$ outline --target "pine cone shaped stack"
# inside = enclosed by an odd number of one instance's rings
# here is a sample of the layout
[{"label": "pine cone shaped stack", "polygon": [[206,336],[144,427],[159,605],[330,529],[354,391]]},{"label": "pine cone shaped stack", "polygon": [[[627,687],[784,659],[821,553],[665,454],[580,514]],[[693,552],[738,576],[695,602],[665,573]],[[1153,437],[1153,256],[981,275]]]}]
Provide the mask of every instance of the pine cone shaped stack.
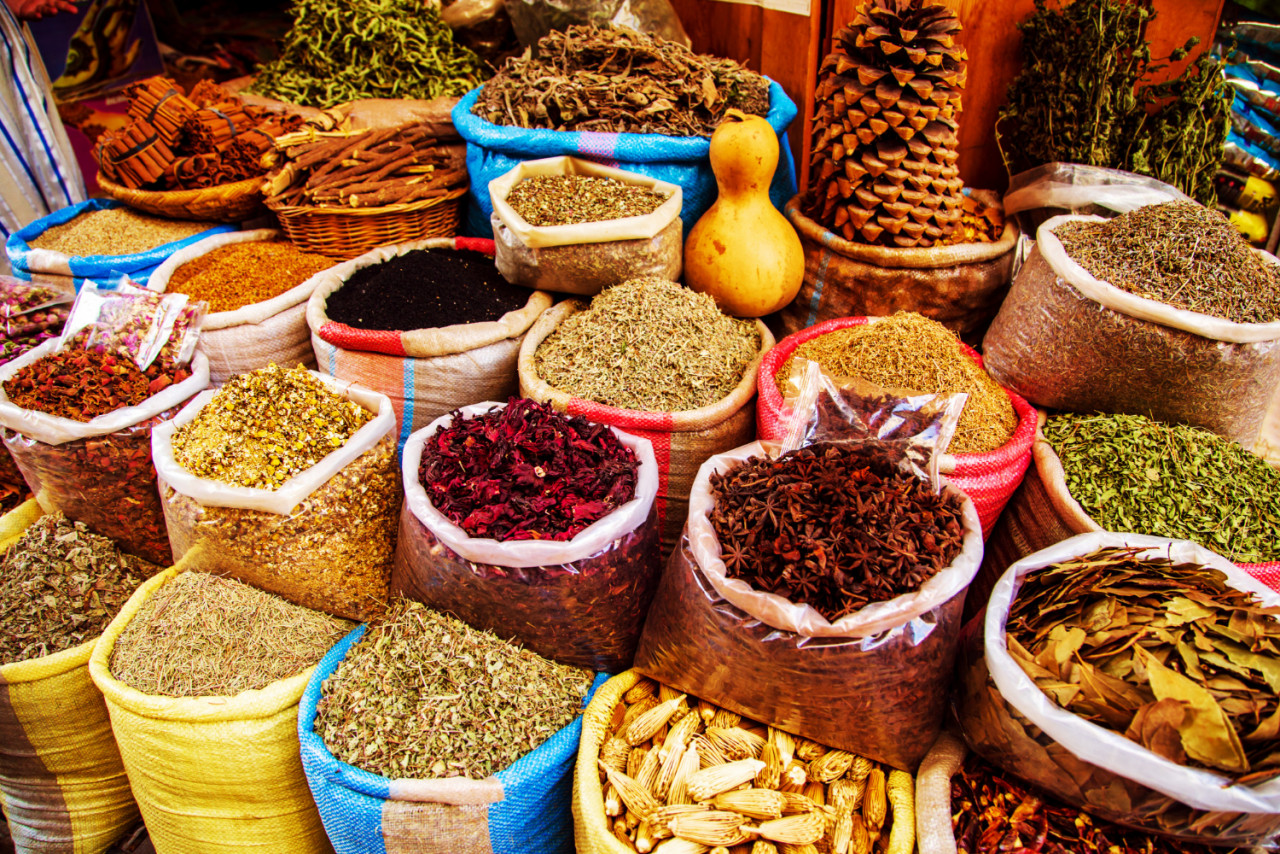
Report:
[{"label": "pine cone shaped stack", "polygon": [[835,48],[820,67],[813,132],[810,186],[802,203],[805,214],[850,241],[904,247],[929,246],[949,235],[960,218],[963,182],[958,176],[957,121],[966,74],[967,53],[954,39],[962,26],[953,10],[930,0],[869,0],[835,39]]}]

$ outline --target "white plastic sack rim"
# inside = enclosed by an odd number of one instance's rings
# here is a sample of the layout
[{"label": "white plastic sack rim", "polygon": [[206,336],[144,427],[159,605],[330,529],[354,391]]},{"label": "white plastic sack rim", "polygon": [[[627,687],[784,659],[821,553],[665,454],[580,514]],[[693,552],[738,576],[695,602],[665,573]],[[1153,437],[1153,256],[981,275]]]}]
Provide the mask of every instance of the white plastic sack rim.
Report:
[{"label": "white plastic sack rim", "polygon": [[[26,409],[11,403],[0,387],[0,425],[46,444],[58,445],[77,440],[110,434],[136,425],[184,402],[209,386],[209,368],[207,356],[197,351],[190,365],[192,376],[168,387],[137,405],[119,409],[83,422]],[[12,378],[18,370],[57,350],[59,342],[56,338],[47,341],[20,357],[0,367],[0,384]]]},{"label": "white plastic sack rim", "polygon": [[[527,247],[536,248],[653,238],[681,214],[682,190],[680,186],[643,175],[568,156],[558,156],[522,162],[489,183],[489,193],[494,212],[504,225]],[[668,196],[667,200],[650,214],[597,222],[555,226],[534,227],[512,209],[506,200],[513,187],[525,178],[550,175],[576,175],[611,178],[628,184],[644,186],[657,193]]]},{"label": "white plastic sack rim", "polygon": [[[249,324],[257,324],[290,308],[307,301],[319,280],[320,272],[291,289],[266,300],[229,311],[206,313],[201,331],[213,330]],[[235,243],[268,241],[280,238],[281,232],[276,229],[258,229],[213,235],[176,252],[158,266],[147,282],[147,288],[164,293],[169,280],[176,269],[186,263],[219,247]]]},{"label": "white plastic sack rim", "polygon": [[[566,541],[536,540],[500,541],[490,538],[471,537],[434,507],[419,479],[420,460],[426,440],[453,422],[451,413],[440,417],[411,435],[405,444],[402,461],[402,476],[407,504],[414,515],[441,543],[468,561],[479,564],[518,568],[565,565],[589,558],[606,549],[611,543],[634,530],[646,521],[656,497],[658,485],[658,469],[651,442],[610,427],[619,440],[636,454],[640,464],[634,498]],[[475,417],[495,408],[504,408],[506,403],[484,402],[463,407],[458,410],[464,418]]]},{"label": "white plastic sack rim", "polygon": [[777,629],[809,637],[869,637],[891,630],[943,605],[967,587],[977,574],[983,555],[981,524],[971,498],[943,479],[944,489],[963,498],[964,537],[961,551],[951,565],[937,573],[917,590],[886,601],[873,603],[832,623],[808,604],[797,604],[780,595],[756,590],[743,580],[727,578],[718,539],[708,516],[714,505],[710,490],[710,474],[723,472],[749,459],[773,455],[777,448],[754,442],[710,458],[701,466],[691,491],[687,527],[691,548],[698,566],[722,597],[751,616]]},{"label": "white plastic sack rim", "polygon": [[1039,207],[1077,209],[1093,206],[1103,207],[1121,213],[1127,213],[1142,207],[1187,199],[1184,194],[1164,192],[1155,188],[1132,184],[1096,185],[1083,185],[1049,181],[1022,188],[1006,195],[1003,200],[1005,214],[1011,216],[1022,211]]},{"label": "white plastic sack rim", "polygon": [[311,467],[287,480],[277,490],[271,490],[241,486],[198,477],[176,462],[172,447],[172,437],[177,428],[191,422],[216,393],[214,389],[204,391],[171,420],[152,429],[152,457],[158,476],[176,491],[193,499],[201,505],[255,510],[288,516],[294,508],[349,464],[373,447],[394,429],[396,419],[388,396],[312,371],[308,372],[337,393],[376,413],[375,417],[358,429],[347,442]]},{"label": "white plastic sack rim", "polygon": [[992,678],[1004,700],[1063,747],[1083,761],[1150,788],[1195,809],[1229,812],[1280,813],[1280,778],[1254,786],[1230,786],[1227,778],[1213,771],[1182,766],[1156,754],[1116,732],[1100,727],[1055,704],[1008,654],[1005,633],[1006,619],[1023,577],[1046,566],[1111,547],[1141,547],[1148,554],[1171,558],[1176,562],[1191,561],[1223,571],[1231,587],[1254,594],[1267,605],[1280,606],[1280,596],[1221,556],[1189,541],[1126,533],[1103,532],[1080,534],[1015,562],[996,583],[988,603],[984,626],[986,663]]},{"label": "white plastic sack rim", "polygon": [[[1131,317],[1179,329],[1205,338],[1234,343],[1250,343],[1280,339],[1280,321],[1268,323],[1238,323],[1172,307],[1166,304],[1129,293],[1105,281],[1095,278],[1069,256],[1054,232],[1056,228],[1070,222],[1107,222],[1102,216],[1054,216],[1038,228],[1036,246],[1053,270],[1086,297],[1102,305]],[[1280,260],[1261,250],[1255,250],[1268,263],[1280,265]]]}]

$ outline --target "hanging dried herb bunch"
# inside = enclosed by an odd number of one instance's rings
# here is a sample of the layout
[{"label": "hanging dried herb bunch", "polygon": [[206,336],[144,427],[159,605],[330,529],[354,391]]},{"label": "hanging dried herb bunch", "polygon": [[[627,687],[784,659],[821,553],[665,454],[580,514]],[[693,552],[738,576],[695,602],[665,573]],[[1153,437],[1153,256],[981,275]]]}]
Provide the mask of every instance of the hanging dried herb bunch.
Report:
[{"label": "hanging dried herb bunch", "polygon": [[768,80],[731,60],[698,55],[681,44],[625,28],[599,28],[581,25],[549,33],[520,57],[511,58],[485,86],[472,112],[496,125],[571,131],[654,133],[678,136],[710,136],[728,109],[735,108],[754,115],[766,115],[769,105]]},{"label": "hanging dried herb bunch", "polygon": [[1024,579],[1012,605],[1006,629],[1009,654],[1051,700],[1075,714],[1121,734],[1172,762],[1221,772],[1238,784],[1252,785],[1280,776],[1280,625],[1276,608],[1266,607],[1251,595],[1228,586],[1222,571],[1156,556],[1138,556],[1136,549],[1108,548],[1030,573]]},{"label": "hanging dried herb bunch", "polygon": [[1155,84],[1171,62],[1181,61],[1200,41],[1194,37],[1164,60],[1154,60],[1144,32],[1155,13],[1149,0],[1078,0],[1050,8],[1048,0],[1036,0],[1036,13],[1018,25],[1023,35],[1023,69],[1010,85],[996,124],[997,139],[1010,175],[1047,162],[1062,161],[1114,168],[1149,175],[1176,187],[1207,206],[1214,203],[1213,177],[1222,164],[1230,117],[1230,99],[1219,61],[1205,51],[1173,79]]}]

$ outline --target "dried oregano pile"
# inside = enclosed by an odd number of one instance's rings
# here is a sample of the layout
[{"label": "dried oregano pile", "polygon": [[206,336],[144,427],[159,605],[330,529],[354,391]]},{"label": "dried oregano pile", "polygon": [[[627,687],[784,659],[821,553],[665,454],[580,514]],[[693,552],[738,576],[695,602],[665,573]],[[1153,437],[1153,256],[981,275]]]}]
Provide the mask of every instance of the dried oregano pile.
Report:
[{"label": "dried oregano pile", "polygon": [[567,317],[539,346],[534,357],[538,374],[551,385],[574,396],[620,408],[655,411],[681,411],[709,405],[726,396],[737,386],[760,349],[761,337],[753,322],[726,316],[711,297],[658,277],[640,277],[607,288],[593,299],[589,308]]},{"label": "dried oregano pile", "polygon": [[667,201],[667,197],[642,185],[631,184],[611,178],[576,175],[546,175],[527,178],[515,185],[505,199],[509,206],[531,226],[542,227],[597,222],[650,214]]},{"label": "dried oregano pile", "polygon": [[593,678],[589,671],[556,663],[411,600],[394,599],[383,617],[370,623],[365,634],[323,685],[314,728],[337,759],[389,778],[417,779],[462,776],[483,779],[501,770],[551,737],[580,714]]},{"label": "dried oregano pile", "polygon": [[96,638],[137,588],[156,568],[136,557],[121,553],[111,539],[92,533],[82,523],[69,521],[60,512],[41,517],[9,548],[0,567],[0,641],[0,664],[11,663],[63,651]]},{"label": "dried oregano pile", "polygon": [[296,675],[316,663],[343,636],[354,627],[354,623],[300,606],[238,581],[201,572],[184,572],[149,595],[117,640],[110,661],[111,674],[121,682],[147,694],[178,697],[233,696],[244,691],[264,688],[273,682]]}]

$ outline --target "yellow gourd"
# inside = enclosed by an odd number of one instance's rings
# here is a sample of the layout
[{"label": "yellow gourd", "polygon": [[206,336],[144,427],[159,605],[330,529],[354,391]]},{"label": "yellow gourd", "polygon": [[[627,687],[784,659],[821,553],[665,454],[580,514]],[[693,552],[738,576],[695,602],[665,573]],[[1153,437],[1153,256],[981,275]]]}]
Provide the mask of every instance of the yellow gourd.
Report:
[{"label": "yellow gourd", "polygon": [[766,119],[729,109],[710,140],[710,160],[720,193],[714,205],[697,221],[685,244],[684,268],[686,284],[693,290],[710,294],[725,312],[740,317],[758,317],[779,310],[793,300],[801,287],[804,269],[802,247],[795,229],[770,201],[768,191],[780,155],[777,135]]}]

